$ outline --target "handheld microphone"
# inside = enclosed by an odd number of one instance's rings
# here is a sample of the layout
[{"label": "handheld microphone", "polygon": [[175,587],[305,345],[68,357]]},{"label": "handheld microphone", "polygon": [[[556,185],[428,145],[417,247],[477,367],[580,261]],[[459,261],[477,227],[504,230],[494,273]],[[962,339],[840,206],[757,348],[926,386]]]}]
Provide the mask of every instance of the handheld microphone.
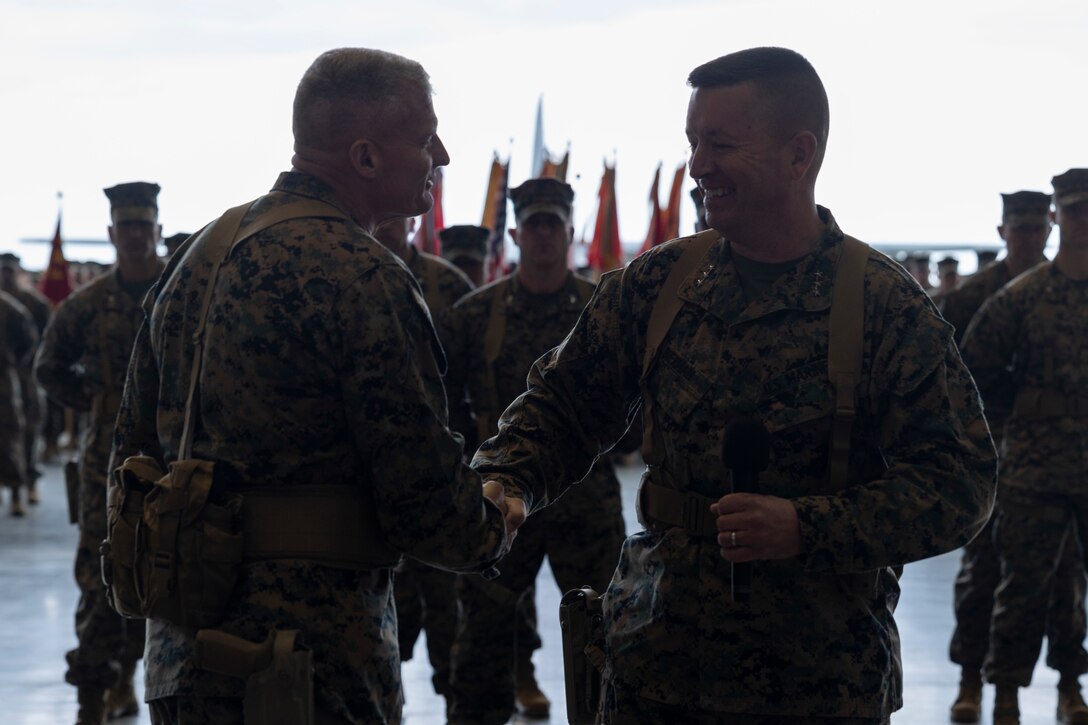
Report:
[{"label": "handheld microphone", "polygon": [[[749,416],[734,418],[726,427],[721,445],[721,458],[723,466],[731,471],[730,493],[757,493],[759,473],[768,467],[770,451],[770,435],[761,421]],[[748,602],[751,596],[751,563],[731,563],[731,595],[734,602]]]}]

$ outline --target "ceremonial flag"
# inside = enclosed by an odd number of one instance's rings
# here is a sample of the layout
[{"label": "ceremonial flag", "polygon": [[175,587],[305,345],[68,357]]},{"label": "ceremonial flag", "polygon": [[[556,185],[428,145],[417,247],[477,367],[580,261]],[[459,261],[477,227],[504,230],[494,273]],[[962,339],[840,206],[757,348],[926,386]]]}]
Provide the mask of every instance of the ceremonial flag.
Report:
[{"label": "ceremonial flag", "polygon": [[55,306],[65,299],[73,291],[68,263],[63,254],[61,232],[61,212],[58,211],[55,233],[52,242],[51,254],[49,264],[42,274],[39,283],[39,290]]},{"label": "ceremonial flag", "polygon": [[432,194],[434,201],[432,208],[422,216],[420,225],[413,238],[412,243],[421,251],[434,255],[439,255],[441,251],[440,243],[437,232],[444,228],[442,204],[442,190],[443,176],[442,167],[435,169],[435,179]]},{"label": "ceremonial flag", "polygon": [[659,187],[661,168],[660,162],[654,175],[649,198],[651,209],[651,215],[646,238],[639,252],[641,254],[664,242],[668,238],[665,233],[665,220],[659,202]]},{"label": "ceremonial flag", "polygon": [[594,233],[588,253],[588,262],[598,278],[605,272],[621,267],[624,261],[618,226],[618,214],[616,204],[615,179],[615,166],[609,167],[605,161],[605,168],[598,196],[598,207]]},{"label": "ceremonial flag", "polygon": [[675,171],[667,208],[663,213],[664,241],[670,240],[679,237],[680,213],[682,190],[686,165],[681,163]]},{"label": "ceremonial flag", "polygon": [[484,213],[481,225],[492,230],[487,243],[488,253],[486,265],[486,281],[490,282],[502,276],[504,271],[504,258],[507,217],[509,160],[503,165],[496,154],[493,159],[485,203]]},{"label": "ceremonial flag", "polygon": [[566,182],[567,171],[569,164],[569,158],[570,150],[569,145],[562,158],[558,162],[553,160],[545,148],[544,152],[545,158],[542,168],[538,176],[540,178],[554,178],[560,181]]}]

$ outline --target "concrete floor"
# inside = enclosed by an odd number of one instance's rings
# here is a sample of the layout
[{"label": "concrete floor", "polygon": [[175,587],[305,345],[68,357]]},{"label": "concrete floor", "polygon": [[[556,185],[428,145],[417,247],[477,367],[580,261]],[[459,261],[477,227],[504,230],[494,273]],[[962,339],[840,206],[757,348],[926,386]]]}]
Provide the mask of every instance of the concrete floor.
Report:
[{"label": "concrete floor", "polygon": [[[67,522],[60,467],[48,466],[41,484],[44,502],[23,519],[8,518],[6,493],[0,523],[0,725],[64,725],[74,721],[75,690],[63,682],[64,653],[75,644],[72,620],[77,594],[71,573],[77,533]],[[958,554],[953,553],[908,566],[902,583],[903,595],[896,617],[901,631],[905,677],[905,708],[892,717],[893,724],[904,725],[947,723],[947,709],[956,692],[959,670],[947,661],[947,647],[952,628],[952,582],[958,566]],[[565,723],[561,650],[558,622],[558,605],[560,594],[546,565],[540,575],[537,590],[541,635],[544,645],[535,658],[540,685],[553,700],[553,719],[544,722]],[[417,643],[417,656],[403,666],[406,699],[405,718],[408,723],[428,725],[443,723],[443,701],[431,692],[424,641]],[[1033,687],[1020,693],[1024,725],[1054,723],[1056,674],[1040,665]],[[632,501],[640,470],[626,467],[621,469],[629,531],[637,530]],[[987,687],[984,723],[988,723],[993,691]],[[117,723],[149,723],[145,710],[138,717]]]}]

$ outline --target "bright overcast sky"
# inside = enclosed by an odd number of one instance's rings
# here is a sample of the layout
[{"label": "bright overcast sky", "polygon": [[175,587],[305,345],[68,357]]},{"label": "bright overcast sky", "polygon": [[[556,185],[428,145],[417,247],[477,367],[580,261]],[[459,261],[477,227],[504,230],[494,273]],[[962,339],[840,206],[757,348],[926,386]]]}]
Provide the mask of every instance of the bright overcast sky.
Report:
[{"label": "bright overcast sky", "polygon": [[[1050,177],[1074,166],[1088,166],[1088,3],[1083,0],[918,0],[896,3],[873,0],[578,0],[458,0],[312,0],[306,1],[0,0],[0,102],[5,168],[0,177],[0,249],[13,248],[17,238],[51,236],[58,189],[64,193],[64,237],[103,238],[109,213],[102,187],[136,179],[158,182],[164,234],[195,230],[225,209],[265,192],[291,159],[290,108],[296,83],[313,58],[328,48],[349,45],[380,47],[420,60],[432,76],[440,132],[453,158],[446,174],[444,207],[447,224],[480,222],[491,152],[510,155],[513,184],[528,176],[537,98],[543,95],[545,143],[555,153],[571,145],[570,181],[576,190],[576,237],[594,212],[603,159],[616,157],[621,235],[627,241],[641,240],[647,230],[649,185],[658,162],[668,172],[685,159],[686,75],[694,65],[754,44],[789,46],[808,57],[824,80],[832,106],[829,149],[816,193],[849,233],[869,241],[995,242],[1001,193],[1027,188],[1050,191]],[[685,194],[681,231],[691,230],[693,210]],[[23,247],[27,267],[39,266]]]}]

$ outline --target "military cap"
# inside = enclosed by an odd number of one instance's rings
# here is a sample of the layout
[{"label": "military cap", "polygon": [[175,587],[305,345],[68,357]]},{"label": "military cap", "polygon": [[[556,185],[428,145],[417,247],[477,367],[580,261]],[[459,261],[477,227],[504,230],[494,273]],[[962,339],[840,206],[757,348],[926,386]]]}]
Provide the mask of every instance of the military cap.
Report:
[{"label": "military cap", "polygon": [[938,270],[942,270],[951,267],[958,267],[958,261],[955,257],[947,256],[937,262]]},{"label": "military cap", "polygon": [[492,231],[485,227],[473,225],[454,225],[441,230],[437,233],[441,243],[441,253],[444,258],[451,261],[458,258],[469,258],[482,262],[487,257],[487,241]]},{"label": "military cap", "polygon": [[18,265],[21,261],[19,256],[13,253],[9,252],[0,253],[0,264],[11,264]]},{"label": "military cap", "polygon": [[1051,198],[1048,194],[1038,191],[1020,191],[1010,194],[1001,194],[1003,202],[1003,210],[1002,219],[1005,224],[1012,226],[1018,223],[1028,222],[1045,221],[1050,209]]},{"label": "military cap", "polygon": [[555,178],[540,178],[529,180],[508,192],[514,206],[516,218],[519,224],[534,214],[541,213],[550,213],[558,217],[565,223],[570,223],[574,194],[573,187]]},{"label": "military cap", "polygon": [[163,242],[170,255],[187,239],[191,236],[191,233],[185,232],[179,232],[163,239]]},{"label": "military cap", "polygon": [[1069,205],[1088,200],[1088,168],[1073,168],[1060,175],[1053,177],[1052,182],[1054,189],[1053,199],[1055,206],[1064,205]]},{"label": "military cap", "polygon": [[147,182],[131,182],[117,185],[103,190],[111,204],[111,217],[115,223],[125,221],[145,221],[155,223],[158,219],[157,196],[160,190],[159,185]]}]

